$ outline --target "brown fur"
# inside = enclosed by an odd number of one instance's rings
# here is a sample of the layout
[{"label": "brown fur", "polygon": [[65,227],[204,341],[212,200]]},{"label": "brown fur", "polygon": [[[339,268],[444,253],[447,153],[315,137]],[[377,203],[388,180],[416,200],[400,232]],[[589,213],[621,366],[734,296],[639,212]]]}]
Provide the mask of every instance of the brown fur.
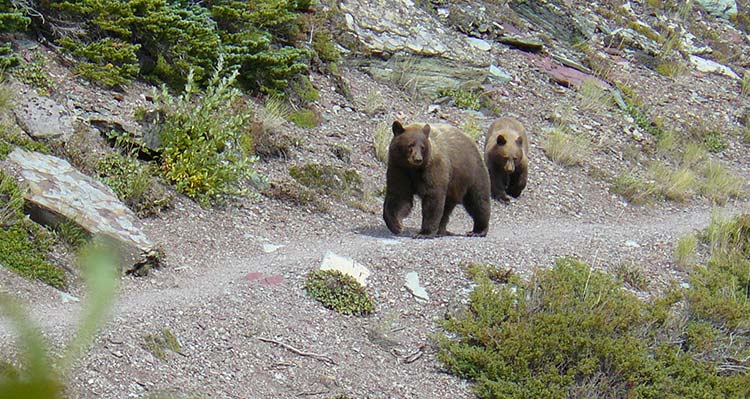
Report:
[{"label": "brown fur", "polygon": [[510,201],[510,196],[518,198],[527,185],[528,175],[528,139],[524,128],[518,120],[508,117],[504,117],[496,120],[492,123],[485,136],[485,162],[489,173],[491,185],[491,193],[493,198],[506,202]]},{"label": "brown fur", "polygon": [[448,235],[447,226],[451,212],[457,204],[462,204],[474,221],[473,230],[467,234],[471,236],[485,236],[488,230],[490,211],[490,184],[486,167],[482,163],[481,154],[474,142],[459,129],[449,125],[439,124],[414,124],[404,127],[397,120],[392,127],[394,135],[389,147],[386,189],[386,195],[383,210],[384,221],[392,233],[397,234],[402,232],[402,221],[411,211],[414,194],[422,200],[422,221],[421,228],[414,238],[429,238],[437,236]]}]

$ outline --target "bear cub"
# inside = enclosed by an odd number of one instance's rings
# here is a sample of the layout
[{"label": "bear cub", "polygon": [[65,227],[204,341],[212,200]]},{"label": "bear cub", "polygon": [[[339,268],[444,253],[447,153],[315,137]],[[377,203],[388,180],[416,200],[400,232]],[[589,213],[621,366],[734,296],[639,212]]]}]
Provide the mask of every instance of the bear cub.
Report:
[{"label": "bear cub", "polygon": [[508,203],[510,199],[509,195],[517,199],[527,185],[528,173],[528,140],[524,128],[518,120],[510,117],[504,117],[496,120],[492,123],[485,136],[485,161],[489,174],[491,185],[491,194],[493,198]]},{"label": "bear cub", "polygon": [[412,124],[404,127],[398,120],[392,124],[393,137],[389,146],[386,182],[386,192],[383,210],[383,217],[388,228],[393,234],[400,234],[403,228],[402,221],[412,210],[414,194],[422,200],[422,219],[421,228],[414,238],[429,238],[448,235],[447,226],[450,215],[456,205],[462,204],[473,220],[473,228],[467,236],[485,236],[488,230],[490,211],[490,185],[488,172],[482,161],[480,152],[475,143],[458,128],[444,124]]}]

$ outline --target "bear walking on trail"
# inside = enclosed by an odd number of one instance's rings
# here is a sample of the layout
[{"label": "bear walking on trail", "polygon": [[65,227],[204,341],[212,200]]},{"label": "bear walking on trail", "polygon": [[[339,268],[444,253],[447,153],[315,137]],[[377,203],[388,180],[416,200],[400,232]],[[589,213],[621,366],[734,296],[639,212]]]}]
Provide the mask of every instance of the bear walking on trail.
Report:
[{"label": "bear walking on trail", "polygon": [[528,173],[528,140],[524,128],[518,120],[508,117],[504,117],[496,120],[492,123],[485,136],[485,161],[490,177],[492,198],[508,203],[510,199],[509,195],[517,199],[527,185]]},{"label": "bear walking on trail", "polygon": [[443,124],[412,124],[405,127],[397,120],[392,125],[393,136],[389,148],[388,157],[386,191],[383,214],[386,225],[395,234],[402,233],[402,220],[411,212],[414,194],[419,196],[422,202],[422,220],[421,229],[413,238],[427,238],[448,235],[447,226],[450,215],[456,205],[462,204],[473,220],[473,230],[466,234],[470,236],[485,236],[488,230],[490,211],[490,184],[487,169],[482,161],[480,152],[475,143],[458,128]]}]

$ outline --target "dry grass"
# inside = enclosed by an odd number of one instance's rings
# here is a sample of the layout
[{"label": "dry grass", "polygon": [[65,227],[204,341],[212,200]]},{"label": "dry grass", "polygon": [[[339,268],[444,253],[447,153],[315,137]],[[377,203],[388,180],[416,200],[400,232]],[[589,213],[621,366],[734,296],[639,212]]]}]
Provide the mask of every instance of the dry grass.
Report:
[{"label": "dry grass", "polygon": [[479,124],[476,117],[470,114],[464,121],[460,127],[462,131],[474,141],[477,142],[482,136],[484,132]]},{"label": "dry grass", "polygon": [[654,179],[659,190],[667,199],[675,201],[687,201],[693,194],[693,187],[695,187],[697,179],[696,175],[691,170],[684,168],[676,170],[661,162],[653,162],[649,168],[648,175]]},{"label": "dry grass", "polygon": [[284,123],[286,123],[291,113],[290,109],[284,104],[282,100],[276,97],[271,96],[267,98],[263,108],[256,113],[258,120],[267,131],[275,132],[279,130]]},{"label": "dry grass", "polygon": [[735,174],[720,162],[712,160],[708,162],[703,172],[705,178],[700,188],[701,193],[707,197],[712,203],[722,204],[730,198],[738,198],[746,196],[745,184],[745,180]]},{"label": "dry grass", "polygon": [[549,159],[553,161],[568,166],[579,165],[592,153],[590,141],[584,137],[570,135],[564,132],[560,129],[554,129],[549,132],[542,144],[542,148]]},{"label": "dry grass", "polygon": [[365,107],[364,111],[368,116],[372,116],[377,114],[381,112],[385,109],[385,103],[382,95],[380,91],[372,90],[368,92],[365,102]]},{"label": "dry grass", "polygon": [[682,270],[686,270],[690,266],[694,264],[696,260],[696,251],[698,243],[697,237],[693,234],[682,237],[675,246],[674,253],[674,258],[676,265],[680,267]]},{"label": "dry grass", "polygon": [[655,199],[661,192],[653,182],[648,181],[632,172],[623,172],[615,178],[610,190],[612,192],[621,195],[629,202],[635,204],[641,204],[649,202]]},{"label": "dry grass", "polygon": [[696,142],[690,141],[685,145],[682,153],[681,166],[685,168],[692,169],[704,162],[708,159],[708,154],[706,148],[701,144]]},{"label": "dry grass", "polygon": [[600,111],[608,108],[613,102],[612,96],[607,89],[601,86],[596,79],[586,79],[578,89],[578,95],[580,102],[581,109],[587,111]]},{"label": "dry grass", "polygon": [[383,163],[387,163],[388,153],[388,149],[391,139],[391,130],[389,125],[385,123],[381,123],[377,125],[373,138],[373,142],[375,154],[376,158]]}]

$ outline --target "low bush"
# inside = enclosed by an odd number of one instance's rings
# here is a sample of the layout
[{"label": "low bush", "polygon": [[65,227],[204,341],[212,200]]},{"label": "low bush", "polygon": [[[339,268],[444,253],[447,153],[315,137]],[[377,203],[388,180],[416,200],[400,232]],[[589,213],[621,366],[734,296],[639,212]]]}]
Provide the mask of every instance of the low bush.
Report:
[{"label": "low bush", "polygon": [[321,302],[325,306],[342,314],[359,316],[368,314],[374,312],[374,303],[367,294],[363,286],[352,277],[335,270],[317,270],[309,274],[305,283],[305,288],[310,296]]}]

